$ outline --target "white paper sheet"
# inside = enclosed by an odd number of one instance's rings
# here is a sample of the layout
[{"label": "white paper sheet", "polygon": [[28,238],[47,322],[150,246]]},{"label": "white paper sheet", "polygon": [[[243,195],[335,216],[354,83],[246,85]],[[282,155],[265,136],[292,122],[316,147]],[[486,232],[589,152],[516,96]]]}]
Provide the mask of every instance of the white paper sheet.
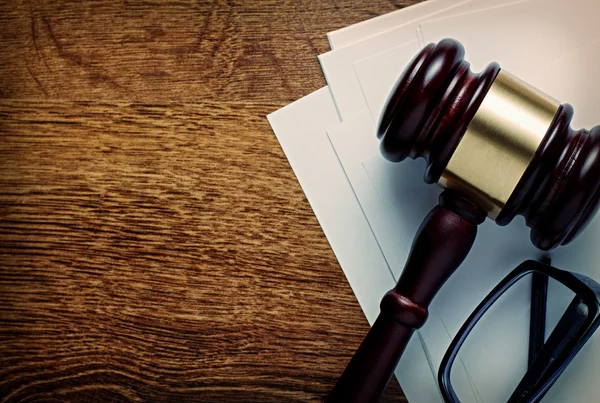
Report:
[{"label": "white paper sheet", "polygon": [[[417,39],[417,29],[421,20],[432,17],[432,15],[422,16],[420,20],[414,21],[343,48],[325,53],[319,56],[319,60],[342,121],[350,117],[367,112],[367,106],[358,81],[354,72],[353,63],[371,55],[408,43]],[[484,9],[499,3],[511,4],[510,0],[470,0],[465,2],[461,0],[444,9],[440,9],[434,15],[451,15]]]},{"label": "white paper sheet", "polygon": [[510,7],[501,7],[494,10],[484,10],[457,17],[432,20],[420,24],[423,44],[438,41],[447,37],[452,37],[462,42],[467,51],[468,59],[474,71],[480,71],[490,62],[495,61],[508,71],[515,72],[525,81],[534,80],[540,69],[540,64],[559,58],[580,48],[598,37],[597,18],[600,13],[600,2],[596,0],[532,0]]},{"label": "white paper sheet", "polygon": [[373,122],[377,123],[384,107],[391,90],[405,68],[420,49],[415,41],[407,44],[393,48],[354,63],[353,66],[369,112],[372,118]]},{"label": "white paper sheet", "polygon": [[600,71],[600,32],[598,39],[574,52],[567,53],[562,57],[546,66],[539,74],[532,78],[531,83],[547,92],[562,102],[570,103],[575,109],[572,125],[575,128],[585,127],[589,129],[598,124],[600,113]]},{"label": "white paper sheet", "polygon": [[328,33],[327,36],[332,49],[336,49],[344,47],[378,34],[416,20],[420,20],[424,17],[437,12],[442,9],[456,4],[457,0],[429,0],[392,12],[375,17]]},{"label": "white paper sheet", "polygon": [[[325,132],[325,127],[339,121],[328,88],[323,88],[269,115],[268,119],[341,266],[368,320],[372,325],[379,312],[379,303],[382,297],[395,283],[394,279],[358,202]],[[406,349],[403,362],[396,370],[396,374],[408,399],[418,402],[441,402],[436,383],[419,337],[413,337]]]}]

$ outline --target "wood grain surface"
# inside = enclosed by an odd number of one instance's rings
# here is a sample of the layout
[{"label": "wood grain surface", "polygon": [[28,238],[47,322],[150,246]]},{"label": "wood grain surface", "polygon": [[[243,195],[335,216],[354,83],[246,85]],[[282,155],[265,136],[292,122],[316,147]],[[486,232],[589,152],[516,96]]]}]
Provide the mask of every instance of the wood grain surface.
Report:
[{"label": "wood grain surface", "polygon": [[[415,1],[149,1],[70,2],[9,0],[0,3],[0,314],[0,402],[213,401],[318,401],[324,398],[368,330],[368,324],[264,115],[324,85],[316,55],[328,50],[326,32],[390,11]],[[405,400],[396,382],[382,400],[398,402]]]}]

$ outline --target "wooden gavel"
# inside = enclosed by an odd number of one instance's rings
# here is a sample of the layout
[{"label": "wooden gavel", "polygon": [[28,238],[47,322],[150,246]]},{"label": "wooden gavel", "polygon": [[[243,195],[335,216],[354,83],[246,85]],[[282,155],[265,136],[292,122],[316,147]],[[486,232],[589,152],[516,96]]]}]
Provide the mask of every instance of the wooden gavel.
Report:
[{"label": "wooden gavel", "polygon": [[461,43],[446,38],[439,43],[426,46],[410,63],[392,90],[380,120],[377,134],[381,141],[381,150],[386,159],[396,162],[422,157],[428,162],[424,178],[426,183],[436,183],[445,189],[437,205],[427,216],[416,234],[407,262],[396,286],[382,298],[380,314],[328,397],[327,402],[376,402],[387,385],[413,332],[426,322],[429,305],[440,288],[463,261],[475,240],[478,225],[488,217],[505,226],[517,215],[522,215],[531,230],[531,242],[540,249],[548,250],[571,241],[581,232],[596,212],[600,195],[600,125],[589,131],[570,129],[574,108],[559,102],[503,70],[494,62],[477,75],[471,72]]}]

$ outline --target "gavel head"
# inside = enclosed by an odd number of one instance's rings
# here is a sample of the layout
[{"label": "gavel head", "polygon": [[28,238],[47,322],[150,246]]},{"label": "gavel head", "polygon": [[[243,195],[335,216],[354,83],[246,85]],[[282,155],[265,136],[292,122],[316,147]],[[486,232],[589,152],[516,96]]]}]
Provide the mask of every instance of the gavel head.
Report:
[{"label": "gavel head", "polygon": [[600,195],[600,125],[588,130],[572,130],[570,124],[574,111],[570,105],[561,103],[501,69],[497,63],[490,64],[479,75],[471,72],[461,43],[446,38],[437,44],[429,44],[410,63],[392,90],[380,119],[378,130],[383,156],[392,161],[423,157],[426,161],[425,181],[459,191],[488,212],[488,216],[500,225],[506,225],[518,214],[523,215],[531,231],[531,242],[544,251],[569,242],[580,233],[596,212]]}]

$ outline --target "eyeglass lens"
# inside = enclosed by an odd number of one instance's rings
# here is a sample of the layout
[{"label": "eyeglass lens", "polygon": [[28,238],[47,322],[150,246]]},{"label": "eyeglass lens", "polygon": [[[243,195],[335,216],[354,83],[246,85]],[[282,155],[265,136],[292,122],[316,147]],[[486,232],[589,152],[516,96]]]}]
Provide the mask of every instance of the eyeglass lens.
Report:
[{"label": "eyeglass lens", "polygon": [[[580,331],[588,315],[587,304],[569,288],[552,278],[536,272],[526,275],[507,290],[490,308],[472,330],[461,347],[450,371],[450,379],[459,400],[463,403],[471,402],[502,403],[518,401],[548,376],[548,368],[557,357],[572,347],[573,335]],[[585,359],[585,346],[547,394],[543,401],[559,401],[570,382],[594,382],[593,377],[581,374]]]}]

